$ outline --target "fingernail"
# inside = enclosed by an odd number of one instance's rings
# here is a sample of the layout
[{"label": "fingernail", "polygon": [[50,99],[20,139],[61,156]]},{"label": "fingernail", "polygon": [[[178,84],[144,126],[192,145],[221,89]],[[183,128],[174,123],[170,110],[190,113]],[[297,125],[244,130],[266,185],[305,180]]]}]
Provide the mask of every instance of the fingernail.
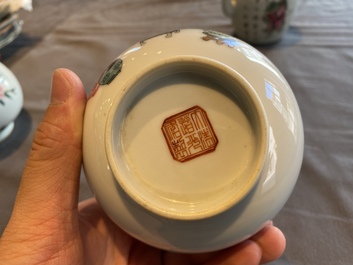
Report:
[{"label": "fingernail", "polygon": [[51,104],[61,104],[66,102],[69,97],[70,93],[70,85],[68,81],[60,71],[61,70],[55,70],[53,74],[52,80],[51,97]]}]

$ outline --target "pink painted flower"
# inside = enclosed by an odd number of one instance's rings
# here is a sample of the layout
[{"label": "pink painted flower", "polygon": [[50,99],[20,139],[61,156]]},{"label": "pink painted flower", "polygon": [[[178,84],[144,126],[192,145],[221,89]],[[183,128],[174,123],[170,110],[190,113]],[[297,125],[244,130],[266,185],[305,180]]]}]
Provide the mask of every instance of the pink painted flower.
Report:
[{"label": "pink painted flower", "polygon": [[287,8],[287,4],[286,0],[284,0],[278,3],[276,3],[272,2],[267,9],[267,13],[265,16],[265,20],[267,21],[268,25],[267,31],[271,32],[274,31],[281,31],[285,22],[286,12]]}]

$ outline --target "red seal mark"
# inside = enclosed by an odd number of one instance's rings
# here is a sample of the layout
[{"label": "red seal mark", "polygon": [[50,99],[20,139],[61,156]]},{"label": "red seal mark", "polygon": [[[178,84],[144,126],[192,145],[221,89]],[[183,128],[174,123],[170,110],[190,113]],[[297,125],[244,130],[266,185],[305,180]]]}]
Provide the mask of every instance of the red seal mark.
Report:
[{"label": "red seal mark", "polygon": [[174,159],[180,162],[184,162],[211,152],[215,151],[218,141],[214,131],[206,113],[202,108],[198,106],[193,107],[174,115],[164,120],[162,127],[162,130],[170,152]]}]

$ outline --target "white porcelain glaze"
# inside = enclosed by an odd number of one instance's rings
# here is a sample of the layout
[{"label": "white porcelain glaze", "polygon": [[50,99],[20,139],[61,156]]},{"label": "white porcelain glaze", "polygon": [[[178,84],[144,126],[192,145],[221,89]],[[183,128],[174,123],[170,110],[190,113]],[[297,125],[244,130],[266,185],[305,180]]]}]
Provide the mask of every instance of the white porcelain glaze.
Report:
[{"label": "white porcelain glaze", "polygon": [[[185,29],[166,33],[137,43],[124,52],[109,66],[90,95],[85,114],[83,147],[85,172],[89,183],[98,201],[112,220],[131,235],[151,245],[168,250],[183,252],[201,252],[224,248],[244,240],[255,233],[277,214],[287,200],[296,182],[303,156],[303,131],[300,113],[294,96],[287,82],[275,66],[262,54],[244,42],[218,32],[193,29]],[[173,154],[163,127],[176,117],[186,117],[190,114],[200,118],[205,114],[216,136],[209,141],[210,148],[200,155],[192,157],[185,153],[187,157],[184,161],[180,154]],[[205,120],[200,127],[211,132]]]},{"label": "white porcelain glaze", "polygon": [[0,62],[0,141],[4,140],[8,136],[10,135],[13,130],[15,125],[14,122],[21,110],[23,105],[23,96],[22,89],[17,79],[13,73],[4,65]]},{"label": "white porcelain glaze", "polygon": [[235,35],[245,41],[254,44],[270,44],[279,41],[283,35],[288,29],[292,15],[297,3],[297,0],[222,0],[223,10],[226,15],[231,18],[235,31]]}]

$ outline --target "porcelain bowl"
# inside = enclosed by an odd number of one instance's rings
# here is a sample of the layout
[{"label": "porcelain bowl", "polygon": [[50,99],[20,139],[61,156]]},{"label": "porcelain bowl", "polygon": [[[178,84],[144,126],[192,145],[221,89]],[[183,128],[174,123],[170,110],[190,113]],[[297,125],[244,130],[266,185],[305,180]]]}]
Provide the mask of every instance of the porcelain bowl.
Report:
[{"label": "porcelain bowl", "polygon": [[0,141],[4,140],[10,135],[13,130],[15,126],[15,120],[19,114],[22,108],[23,104],[23,94],[21,86],[16,77],[11,70],[7,68],[4,64],[0,63]]},{"label": "porcelain bowl", "polygon": [[240,242],[254,234],[275,217],[287,200],[295,185],[302,164],[304,137],[301,116],[294,94],[280,71],[260,52],[243,41],[215,31],[194,29],[184,29],[165,33],[142,41],[132,46],[115,59],[103,73],[89,97],[86,109],[84,123],[83,151],[84,169],[89,184],[102,208],[115,223],[132,236],[152,246],[171,251],[193,253],[218,250]]}]

